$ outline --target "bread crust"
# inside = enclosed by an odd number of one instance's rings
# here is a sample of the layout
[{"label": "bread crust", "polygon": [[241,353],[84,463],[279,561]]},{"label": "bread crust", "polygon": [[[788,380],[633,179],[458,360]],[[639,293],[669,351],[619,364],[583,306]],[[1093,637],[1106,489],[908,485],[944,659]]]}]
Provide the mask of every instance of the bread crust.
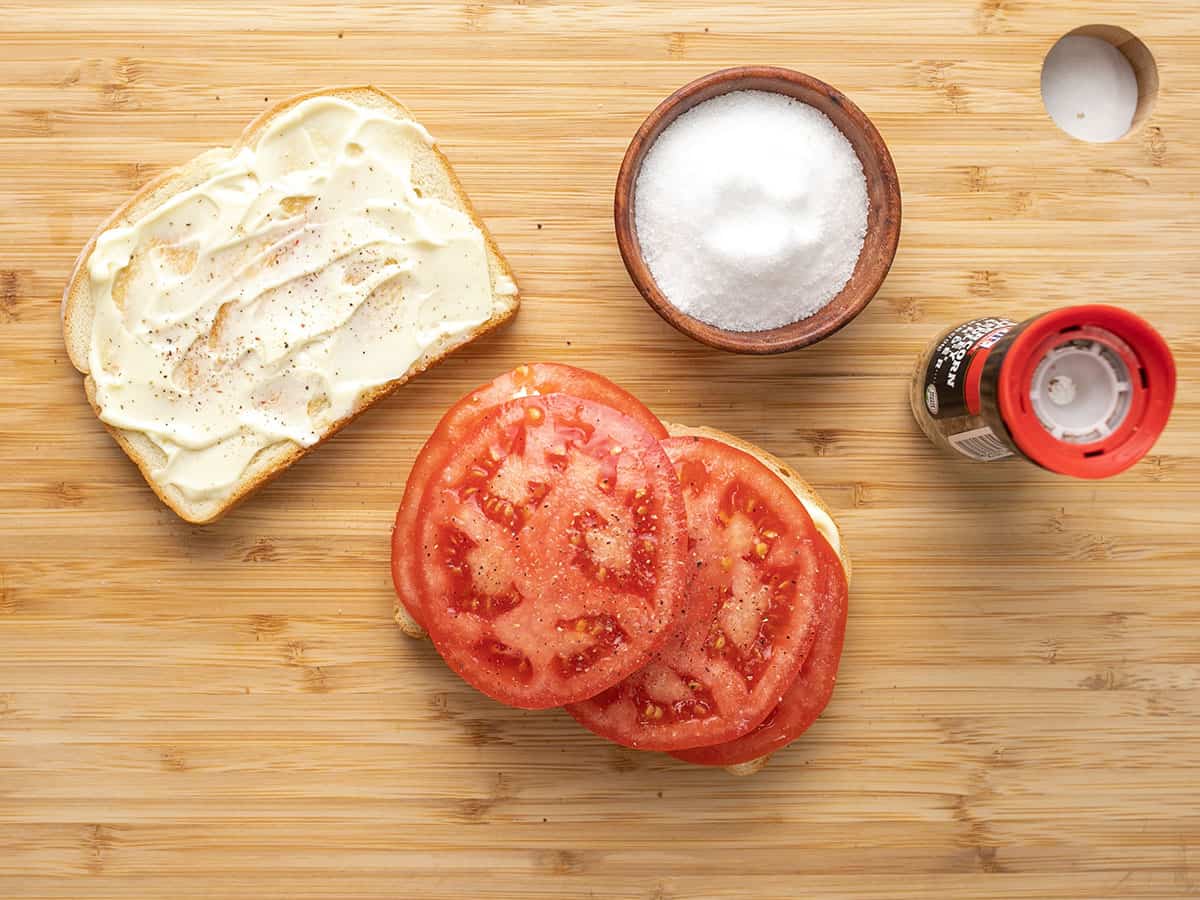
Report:
[{"label": "bread crust", "polygon": [[724,767],[724,769],[727,773],[736,777],[746,777],[755,774],[767,765],[770,759],[770,755],[768,754],[743,763]]},{"label": "bread crust", "polygon": [[[100,416],[94,381],[88,368],[93,313],[87,264],[99,236],[108,229],[135,220],[170,197],[199,183],[215,162],[232,157],[240,148],[251,145],[274,119],[300,103],[318,97],[336,97],[364,106],[387,109],[399,119],[418,120],[400,101],[373,85],[328,88],[288,98],[252,120],[232,147],[212,149],[164,173],[146,184],[101,224],[81,251],[64,292],[61,311],[65,344],[72,363],[85,377],[85,393],[95,413]],[[207,524],[215,521],[304,456],[321,445],[371,407],[452,352],[504,324],[516,313],[520,302],[519,292],[508,295],[493,295],[494,314],[474,330],[446,338],[433,345],[400,377],[362,393],[350,414],[331,424],[316,443],[307,447],[285,440],[262,449],[247,468],[250,473],[229,496],[215,503],[192,504],[179,492],[155,481],[148,453],[150,441],[141,433],[102,423],[142,474],[147,483],[161,501],[188,523]],[[429,148],[448,185],[453,200],[472,220],[484,237],[493,286],[499,274],[516,283],[513,273],[444,154],[435,144]]]},{"label": "bread crust", "polygon": [[394,607],[394,620],[402,632],[407,636],[415,640],[423,640],[428,638],[428,633],[411,615],[397,597]]}]

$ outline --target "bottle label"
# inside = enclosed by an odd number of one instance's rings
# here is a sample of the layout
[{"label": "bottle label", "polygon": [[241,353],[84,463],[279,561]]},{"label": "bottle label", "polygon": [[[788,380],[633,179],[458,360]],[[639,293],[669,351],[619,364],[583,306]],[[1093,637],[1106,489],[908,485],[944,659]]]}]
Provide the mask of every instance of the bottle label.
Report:
[{"label": "bottle label", "polygon": [[972,362],[979,354],[988,352],[1016,323],[1012,320],[1001,317],[988,317],[968,321],[949,332],[936,347],[929,361],[925,375],[924,402],[931,416],[936,419],[946,419],[976,414],[978,410],[978,375],[971,386],[969,376]]},{"label": "bottle label", "polygon": [[984,461],[991,461],[1013,456],[1013,452],[997,437],[990,427],[985,426],[949,435],[948,439],[952,447],[961,454],[975,460]]}]

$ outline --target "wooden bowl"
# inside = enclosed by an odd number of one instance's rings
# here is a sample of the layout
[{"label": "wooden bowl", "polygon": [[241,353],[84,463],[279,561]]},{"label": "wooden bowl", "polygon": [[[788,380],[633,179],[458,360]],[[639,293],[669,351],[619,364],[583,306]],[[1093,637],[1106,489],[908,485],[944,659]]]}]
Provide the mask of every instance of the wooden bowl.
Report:
[{"label": "wooden bowl", "polygon": [[[624,157],[616,184],[614,214],[617,242],[626,267],[634,283],[649,305],[676,329],[709,346],[740,353],[765,354],[785,352],[813,344],[845,326],[865,308],[880,287],[892,263],[898,243],[901,218],[900,188],[892,159],[884,141],[870,120],[856,105],[831,86],[799,72],[777,67],[750,66],[720,70],[685,85],[658,105],[635,133]],[[634,211],[637,176],[649,148],[668,125],[689,109],[720,94],[740,90],[774,91],[794,98],[821,110],[846,137],[860,159],[866,179],[869,205],[866,239],[851,278],[839,294],[812,316],[774,329],[750,332],[728,331],[700,321],[673,306],[658,287],[644,259],[637,236]]]}]

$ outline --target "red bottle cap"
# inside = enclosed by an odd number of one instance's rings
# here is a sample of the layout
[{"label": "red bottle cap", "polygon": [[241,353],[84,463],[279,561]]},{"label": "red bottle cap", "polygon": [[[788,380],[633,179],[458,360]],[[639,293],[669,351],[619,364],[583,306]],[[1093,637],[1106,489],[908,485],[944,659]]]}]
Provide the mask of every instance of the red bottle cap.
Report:
[{"label": "red bottle cap", "polygon": [[1125,310],[1105,305],[1082,305],[1055,310],[1036,319],[1019,333],[1007,351],[999,373],[997,391],[1000,414],[1015,444],[1030,459],[1053,472],[1084,478],[1104,478],[1126,470],[1146,454],[1164,429],[1173,404],[1176,379],[1174,361],[1163,337],[1143,319]]}]

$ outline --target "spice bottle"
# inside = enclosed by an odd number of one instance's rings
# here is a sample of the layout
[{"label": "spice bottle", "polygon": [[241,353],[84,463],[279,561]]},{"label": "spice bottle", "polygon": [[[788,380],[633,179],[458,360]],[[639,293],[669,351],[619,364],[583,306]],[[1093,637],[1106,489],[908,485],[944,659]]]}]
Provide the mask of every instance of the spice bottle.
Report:
[{"label": "spice bottle", "polygon": [[910,400],[917,423],[934,444],[960,456],[981,462],[1023,457],[1053,472],[1084,478],[1104,478],[1128,469],[1149,451],[1165,427],[1175,396],[1175,365],[1162,335],[1140,317],[1121,309],[1104,305],[1079,305],[1051,311],[1018,323],[1003,317],[976,318],[944,331],[919,358],[912,380]]}]

